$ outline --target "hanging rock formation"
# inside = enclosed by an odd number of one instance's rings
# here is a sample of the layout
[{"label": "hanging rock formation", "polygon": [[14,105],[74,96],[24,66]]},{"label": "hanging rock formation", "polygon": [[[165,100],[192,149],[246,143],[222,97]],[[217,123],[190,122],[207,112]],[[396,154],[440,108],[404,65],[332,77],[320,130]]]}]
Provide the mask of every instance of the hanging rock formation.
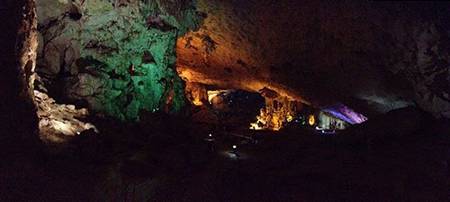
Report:
[{"label": "hanging rock formation", "polygon": [[187,81],[228,88],[244,89],[256,92],[266,87],[290,98],[319,107],[330,105],[341,102],[368,115],[372,115],[407,106],[416,105],[438,117],[450,117],[450,94],[449,47],[448,3],[437,3],[349,2],[331,2],[280,0],[222,1],[217,0],[199,0],[197,7],[208,16],[199,31],[189,33],[177,41],[177,68],[181,77]]},{"label": "hanging rock formation", "polygon": [[[448,3],[434,3],[330,2],[280,0],[221,1],[217,0],[179,1],[160,0],[156,1],[142,0],[115,1],[107,0],[91,0],[61,1],[40,0],[38,4],[39,27],[41,43],[37,70],[41,76],[49,95],[60,101],[83,104],[96,111],[125,120],[136,119],[141,111],[178,111],[184,103],[183,84],[179,77],[188,82],[212,86],[218,89],[239,89],[255,92],[265,88],[275,91],[281,96],[318,107],[342,103],[369,116],[408,106],[418,106],[438,117],[450,117],[448,31]],[[173,70],[175,59],[178,74]]]}]

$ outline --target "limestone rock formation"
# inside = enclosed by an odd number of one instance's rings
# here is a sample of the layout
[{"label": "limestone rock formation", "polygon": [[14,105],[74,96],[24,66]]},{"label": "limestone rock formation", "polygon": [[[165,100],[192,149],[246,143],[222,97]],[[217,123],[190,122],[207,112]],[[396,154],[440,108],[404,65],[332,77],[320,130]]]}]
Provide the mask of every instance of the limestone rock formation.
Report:
[{"label": "limestone rock formation", "polygon": [[[239,89],[256,92],[266,88],[277,92],[280,96],[317,107],[322,107],[342,103],[369,116],[408,106],[416,105],[438,117],[450,117],[448,49],[448,3],[414,3],[348,2],[344,3],[284,0],[279,1],[269,0],[232,1],[206,0],[190,1],[150,0],[90,0],[60,1],[40,0],[38,4],[39,27],[41,43],[37,70],[44,80],[51,96],[72,102],[83,101],[95,111],[126,120],[135,119],[141,111],[178,111],[184,103],[183,81],[214,87],[218,89]],[[175,60],[177,72],[174,71]]]},{"label": "limestone rock formation", "polygon": [[57,1],[43,0],[38,2],[39,31],[41,35],[38,70],[51,96],[61,100],[67,100],[72,103],[83,101],[87,103],[87,107],[95,111],[124,120],[136,120],[141,110],[154,111],[163,110],[167,112],[179,111],[184,104],[183,83],[174,70],[175,56],[175,45],[177,37],[183,34],[188,30],[198,27],[202,18],[197,12],[192,1],[177,2],[160,0],[156,1],[139,0],[125,1],[95,0]]},{"label": "limestone rock formation", "polygon": [[[1,48],[0,53],[0,74],[2,78],[0,80],[0,121],[1,119],[0,129],[1,133],[0,140],[1,147],[6,150],[11,150],[14,152],[25,151],[16,145],[27,145],[28,149],[25,152],[34,152],[35,146],[39,144],[39,139],[37,133],[38,123],[35,106],[33,102],[33,88],[34,72],[36,61],[37,35],[36,29],[37,25],[35,4],[35,0],[21,0],[9,1],[0,1],[0,15],[3,20],[1,24],[0,41]],[[12,156],[8,152],[2,156]]]},{"label": "limestone rock formation", "polygon": [[66,141],[67,139],[78,135],[84,131],[91,129],[98,132],[94,125],[90,123],[86,123],[80,120],[84,118],[88,115],[88,110],[84,108],[82,109],[76,109],[74,105],[57,104],[54,99],[50,98],[47,94],[35,90],[34,93],[38,109],[37,114],[39,118],[39,124],[40,136],[41,140],[47,143],[61,143]]},{"label": "limestone rock formation", "polygon": [[209,0],[200,0],[197,7],[208,16],[200,30],[188,34],[177,41],[177,68],[180,75],[186,81],[227,88],[243,89],[256,92],[266,87],[292,99],[319,107],[330,105],[341,102],[368,115],[372,115],[407,106],[416,105],[438,117],[449,117],[450,104],[449,100],[450,80],[448,43],[449,39],[448,14],[449,3],[415,3],[302,1],[286,0],[277,1],[271,0],[231,1]]}]

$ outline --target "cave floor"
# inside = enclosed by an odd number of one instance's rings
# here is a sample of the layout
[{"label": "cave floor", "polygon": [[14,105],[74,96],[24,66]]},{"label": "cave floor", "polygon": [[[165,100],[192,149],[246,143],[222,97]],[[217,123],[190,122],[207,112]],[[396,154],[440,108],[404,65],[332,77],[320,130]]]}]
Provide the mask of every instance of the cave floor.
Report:
[{"label": "cave floor", "polygon": [[[402,201],[447,201],[449,197],[450,170],[448,166],[449,142],[435,139],[410,140],[406,143],[395,142],[374,146],[360,145],[346,146],[336,145],[332,138],[310,137],[294,137],[269,137],[266,143],[263,139],[258,145],[250,145],[239,150],[240,158],[236,159],[224,154],[230,153],[229,145],[218,150],[218,155],[203,168],[182,179],[183,183],[176,184],[171,190],[172,196],[160,200],[176,201],[179,197],[191,201],[196,201],[200,199],[209,199],[205,201],[362,201],[366,200],[375,201],[393,200]],[[274,136],[290,135],[292,134],[266,134]]]},{"label": "cave floor", "polygon": [[[213,132],[214,141],[209,140],[208,133],[191,123],[184,123],[180,126],[162,121],[158,129],[152,126],[152,135],[145,135],[148,126],[119,126],[108,123],[98,124],[104,128],[109,127],[101,137],[86,137],[76,141],[61,151],[26,152],[20,149],[17,155],[5,156],[1,167],[0,182],[0,201],[7,201],[364,201],[448,201],[450,184],[450,139],[441,135],[431,136],[417,136],[375,144],[343,144],[336,141],[336,136],[321,136],[309,130],[288,130],[277,133],[269,132],[258,133],[258,142],[249,141],[245,138],[232,136],[228,134],[253,135],[258,132],[244,130],[234,131],[226,131],[218,130]],[[231,152],[233,144],[238,146],[237,150],[238,158]]]}]

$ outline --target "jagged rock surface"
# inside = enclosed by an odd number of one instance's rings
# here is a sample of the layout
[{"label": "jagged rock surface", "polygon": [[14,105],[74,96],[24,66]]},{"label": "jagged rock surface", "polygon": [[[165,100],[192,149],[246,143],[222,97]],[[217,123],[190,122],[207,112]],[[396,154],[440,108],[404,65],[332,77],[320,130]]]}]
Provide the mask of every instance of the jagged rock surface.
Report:
[{"label": "jagged rock surface", "polygon": [[[63,94],[70,99],[87,101],[89,107],[123,119],[134,117],[142,110],[167,110],[166,103],[178,109],[182,102],[182,83],[171,68],[176,58],[178,73],[185,81],[225,89],[233,88],[256,92],[265,88],[275,90],[282,96],[319,107],[341,102],[366,114],[370,115],[408,106],[416,105],[438,117],[450,117],[449,77],[448,27],[445,23],[449,17],[445,10],[447,3],[406,3],[348,2],[342,3],[286,0],[236,1],[200,0],[194,3],[190,1],[112,1],[102,0],[80,1],[55,1],[43,0],[38,2],[38,11],[42,43],[38,71],[48,79],[47,83],[57,86],[64,86]],[[198,31],[191,32],[179,39],[176,45],[177,59],[173,50],[175,39],[189,30],[199,27],[203,17],[207,17]],[[64,78],[61,82],[54,78]]]},{"label": "jagged rock surface", "polygon": [[124,120],[136,120],[141,110],[154,111],[163,110],[167,112],[179,111],[184,104],[183,84],[173,68],[176,56],[174,49],[177,37],[190,29],[194,29],[199,26],[201,19],[191,1],[176,2],[170,1],[141,1],[137,0],[127,1],[94,0],[82,1],[61,1],[43,0],[38,2],[39,30],[41,34],[41,46],[39,54],[38,73],[42,76],[51,96],[63,100],[87,102],[87,107],[97,112],[112,116]]},{"label": "jagged rock surface", "polygon": [[34,93],[36,102],[38,107],[37,114],[39,118],[39,124],[40,136],[41,140],[47,143],[61,143],[66,141],[67,139],[78,135],[84,131],[91,129],[98,132],[94,125],[90,123],[86,123],[80,120],[81,119],[85,118],[89,115],[88,110],[84,108],[78,109],[73,105],[57,104],[54,99],[50,98],[47,94],[35,90]]},{"label": "jagged rock surface", "polygon": [[327,2],[283,0],[279,1],[267,0],[237,1],[199,0],[199,9],[208,16],[199,31],[192,32],[177,41],[177,67],[181,77],[187,81],[227,88],[237,88],[256,92],[265,87],[276,91],[281,94],[319,107],[341,102],[367,114],[383,113],[393,109],[416,105],[438,117],[450,117],[449,110],[450,71],[449,64],[448,3],[410,3],[356,2]]}]

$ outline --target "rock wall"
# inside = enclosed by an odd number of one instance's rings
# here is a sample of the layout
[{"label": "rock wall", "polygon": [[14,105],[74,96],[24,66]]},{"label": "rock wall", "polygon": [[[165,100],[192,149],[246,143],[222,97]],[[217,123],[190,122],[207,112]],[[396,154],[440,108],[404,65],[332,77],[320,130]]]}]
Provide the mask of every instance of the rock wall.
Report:
[{"label": "rock wall", "polygon": [[[6,150],[14,150],[14,152],[34,152],[35,146],[39,144],[38,133],[38,123],[36,113],[36,108],[33,102],[33,85],[32,87],[34,67],[36,60],[37,34],[36,30],[37,24],[36,17],[35,0],[6,0],[0,2],[0,16],[4,19],[0,26],[2,30],[0,33],[0,43],[1,47],[0,54],[0,74],[2,78],[0,80],[0,129],[1,133],[0,137],[1,151]],[[11,152],[3,157],[14,156]]]},{"label": "rock wall", "polygon": [[[256,92],[265,88],[273,90],[285,97],[318,107],[330,105],[341,102],[369,116],[408,106],[416,105],[438,117],[450,117],[448,50],[448,3],[437,3],[329,2],[282,0],[238,1],[200,0],[196,2],[191,1],[147,0],[93,0],[59,1],[41,0],[38,4],[39,27],[41,41],[38,71],[50,95],[58,101],[86,104],[90,108],[121,119],[135,119],[140,111],[177,111],[184,103],[182,82],[172,69],[176,59],[178,75],[185,81],[227,89],[240,89]],[[176,49],[177,57],[173,48],[177,37]],[[201,27],[198,31],[183,33]]]},{"label": "rock wall", "polygon": [[197,28],[202,19],[195,9],[195,4],[191,1],[180,2],[160,0],[154,1],[142,0],[78,0],[74,1],[58,0],[40,0],[37,5],[39,22],[40,42],[38,72],[41,78],[42,90],[47,92],[59,102],[68,102],[86,106],[99,113],[125,120],[136,120],[141,111],[161,111],[172,112],[179,111],[184,105],[183,83],[174,70],[174,64],[176,59],[175,48],[176,39],[188,30]]},{"label": "rock wall", "polygon": [[319,107],[341,102],[367,115],[372,115],[407,106],[417,105],[438,117],[450,117],[448,111],[450,106],[449,97],[450,84],[448,43],[449,39],[448,12],[449,4],[444,2],[354,2],[274,0],[224,1],[216,0],[200,0],[198,4],[201,11],[208,15],[199,31],[190,33],[178,40],[177,49],[178,55],[177,62],[178,70],[182,78],[191,82],[198,82],[223,88],[239,88],[256,92],[266,87],[276,91],[282,95]]}]

